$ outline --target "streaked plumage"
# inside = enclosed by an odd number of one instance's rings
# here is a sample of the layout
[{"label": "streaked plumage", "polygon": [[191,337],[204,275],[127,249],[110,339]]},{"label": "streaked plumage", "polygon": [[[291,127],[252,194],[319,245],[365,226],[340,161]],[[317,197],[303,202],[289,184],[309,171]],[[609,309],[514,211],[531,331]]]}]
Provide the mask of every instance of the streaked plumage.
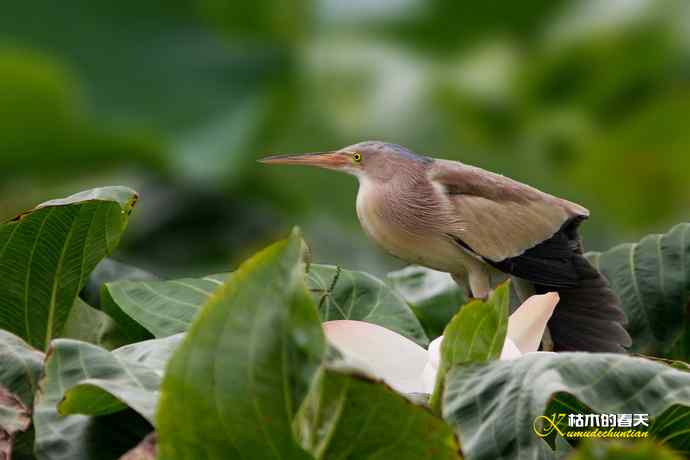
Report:
[{"label": "streaked plumage", "polygon": [[589,217],[589,211],[580,205],[553,196],[503,176],[458,162],[420,156],[398,145],[369,141],[350,146],[338,151],[320,154],[268,158],[267,162],[311,164],[347,172],[359,178],[360,186],[357,197],[357,214],[365,232],[388,252],[401,259],[449,273],[476,297],[486,297],[490,291],[492,277],[500,272],[518,278],[522,284],[539,293],[559,291],[561,301],[549,324],[556,350],[621,351],[630,344],[630,338],[622,325],[624,318],[617,298],[604,278],[586,261],[577,229],[581,222]]}]

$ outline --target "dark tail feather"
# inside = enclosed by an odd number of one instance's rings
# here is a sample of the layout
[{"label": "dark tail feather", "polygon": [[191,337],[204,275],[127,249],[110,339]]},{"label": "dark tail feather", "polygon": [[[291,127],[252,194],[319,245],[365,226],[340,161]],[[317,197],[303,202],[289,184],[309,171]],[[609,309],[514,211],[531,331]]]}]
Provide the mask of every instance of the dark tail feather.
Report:
[{"label": "dark tail feather", "polygon": [[578,216],[569,220],[550,238],[519,255],[498,262],[486,261],[496,268],[534,286],[534,291],[538,294],[556,291],[560,294],[560,300],[548,324],[555,351],[624,352],[631,344],[631,339],[624,327],[626,317],[620,307],[620,301],[611,289],[607,280],[584,258],[582,242],[577,229],[586,216]]},{"label": "dark tail feather", "polygon": [[[548,325],[554,345],[555,351],[625,352],[625,347],[630,347],[631,339],[624,327],[626,317],[620,307],[620,302],[617,296],[611,289],[607,280],[580,254],[576,254],[573,259],[579,279],[578,286],[558,289],[560,300]],[[535,289],[536,293],[546,293],[554,290],[554,288],[536,284]]]}]

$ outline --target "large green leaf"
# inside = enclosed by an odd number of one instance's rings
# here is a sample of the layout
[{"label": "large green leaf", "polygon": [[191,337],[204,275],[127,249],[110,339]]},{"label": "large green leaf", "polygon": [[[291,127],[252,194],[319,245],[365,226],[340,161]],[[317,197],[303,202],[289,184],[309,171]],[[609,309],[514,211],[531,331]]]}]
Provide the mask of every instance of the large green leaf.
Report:
[{"label": "large green leaf", "polygon": [[451,428],[441,419],[435,416],[426,408],[415,404],[382,383],[332,368],[324,368],[297,416],[295,424],[304,448],[313,454],[316,459],[356,459],[373,458],[405,460],[437,460],[461,458],[458,444]]},{"label": "large green leaf", "polygon": [[[690,224],[682,224],[673,228],[669,233],[649,236],[637,243],[621,245],[603,253],[593,253],[588,256],[609,280],[613,288],[620,297],[628,320],[627,328],[633,339],[632,350],[654,355],[668,355],[672,345],[683,338],[690,336],[690,313],[688,309],[690,301]],[[690,347],[679,351],[680,358],[690,359]]]},{"label": "large green leaf", "polygon": [[447,375],[443,409],[444,417],[455,427],[464,451],[472,459],[552,458],[552,453],[547,443],[534,434],[533,427],[536,417],[543,415],[548,404],[554,394],[561,392],[569,393],[598,413],[643,413],[655,418],[675,404],[690,408],[690,374],[649,360],[618,355],[569,353],[557,354],[537,353],[512,361],[497,361],[453,368]]},{"label": "large green leaf", "polygon": [[[106,429],[100,422],[109,418],[93,417],[117,413],[125,414],[128,407],[134,410],[144,419],[153,421],[159,387],[167,360],[182,339],[179,335],[162,339],[151,340],[126,346],[111,352],[94,345],[69,339],[58,339],[52,342],[45,365],[46,376],[41,383],[41,391],[35,405],[34,421],[36,433],[36,451],[41,459],[86,459],[99,458],[92,442],[94,432],[99,432]],[[117,452],[122,453],[122,445],[107,454],[114,457]]]},{"label": "large green leaf", "polygon": [[503,348],[506,337],[510,299],[510,283],[506,282],[493,291],[487,301],[475,300],[466,305],[454,316],[443,335],[439,368],[435,388],[431,400],[431,405],[435,410],[439,410],[445,381],[446,373],[453,367],[465,364],[483,362],[498,358]]},{"label": "large green leaf", "polygon": [[153,423],[159,387],[166,363],[182,339],[181,334],[161,339],[156,339],[138,343],[115,350],[111,353],[99,347],[76,341],[58,340],[53,343],[53,354],[58,354],[61,367],[60,376],[67,374],[73,375],[76,368],[87,376],[70,387],[66,387],[63,398],[58,405],[58,412],[63,415],[80,413],[87,415],[103,415],[123,410],[128,406]]},{"label": "large green leaf", "polygon": [[308,275],[308,284],[317,301],[322,320],[354,320],[365,321],[385,327],[413,340],[420,345],[426,347],[429,342],[419,321],[401,296],[380,280],[366,273],[342,269],[334,266],[311,264]]},{"label": "large green leaf", "polygon": [[200,278],[192,278],[164,281],[136,281],[128,280],[106,283],[102,293],[102,308],[127,329],[144,328],[156,337],[164,337],[186,331],[194,320],[201,308],[228,277],[228,274],[219,274]]},{"label": "large green leaf", "polygon": [[133,190],[123,187],[106,187],[78,193],[67,198],[46,202],[0,226],[0,309],[0,327],[18,335],[37,348],[44,349],[51,339],[60,335],[77,295],[84,285],[90,272],[102,258],[111,253],[117,245],[126,226],[129,214],[138,196]]},{"label": "large green leaf", "polygon": [[205,306],[190,329],[186,338],[170,362],[161,390],[161,400],[157,417],[160,459],[237,458],[252,459],[281,458],[309,459],[309,455],[299,447],[292,433],[292,419],[306,392],[324,352],[324,338],[316,309],[304,285],[303,243],[296,231],[291,237],[262,251],[243,264]]},{"label": "large green leaf", "polygon": [[[663,444],[675,452],[686,456],[690,455],[690,434],[687,429],[690,422],[690,407],[679,405],[674,405],[653,419],[648,431],[650,437],[655,439],[658,444]],[[591,414],[596,413],[569,393],[562,392],[553,395],[545,411],[546,415],[557,414]],[[688,371],[688,365],[680,362],[668,362],[667,365],[686,372]],[[550,445],[563,439],[555,431],[545,438]]]},{"label": "large green leaf", "polygon": [[[657,444],[663,444],[674,452],[686,456],[690,455],[690,434],[687,429],[690,419],[690,406],[674,405],[653,419],[648,431],[650,437],[656,440]],[[557,414],[591,414],[595,413],[571,394],[567,393],[556,393],[551,399],[545,411],[546,415]],[[545,438],[549,444],[558,446],[559,441],[567,442],[555,431]]]},{"label": "large green leaf", "polygon": [[451,319],[466,302],[465,297],[459,285],[446,273],[436,271],[420,266],[410,266],[401,270],[389,273],[387,277],[395,290],[407,301],[422,324],[429,339],[432,340],[440,336]]},{"label": "large green leaf", "polygon": [[[553,395],[549,401],[544,413],[548,415],[557,414],[593,414],[594,412],[570,393],[560,392]],[[554,447],[558,450],[559,444],[562,451],[565,444],[570,445],[569,442],[563,439],[555,430],[543,438],[550,446]]]},{"label": "large green leaf", "polygon": [[[119,281],[105,284],[102,296],[102,308],[128,329],[135,329],[137,325],[131,325],[132,319],[158,338],[185,331],[197,315],[200,308],[230,275],[224,273],[201,278],[193,278],[165,281]],[[420,323],[404,300],[383,282],[366,273],[346,270],[331,266],[311,264],[307,279],[307,284],[317,303],[323,321],[345,319],[365,321],[380,325],[397,332],[424,346],[428,345],[428,340]]]}]

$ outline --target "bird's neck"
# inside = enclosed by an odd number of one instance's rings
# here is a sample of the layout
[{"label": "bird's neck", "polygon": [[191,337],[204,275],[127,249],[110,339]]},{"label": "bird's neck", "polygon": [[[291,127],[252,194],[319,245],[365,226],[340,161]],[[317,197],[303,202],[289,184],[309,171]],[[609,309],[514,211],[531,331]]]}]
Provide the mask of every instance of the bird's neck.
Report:
[{"label": "bird's neck", "polygon": [[412,174],[397,174],[385,182],[366,177],[359,177],[359,187],[357,195],[357,214],[365,228],[367,221],[382,220],[405,231],[410,219],[416,219],[427,210],[434,206],[433,197],[434,191],[423,171],[417,171]]}]

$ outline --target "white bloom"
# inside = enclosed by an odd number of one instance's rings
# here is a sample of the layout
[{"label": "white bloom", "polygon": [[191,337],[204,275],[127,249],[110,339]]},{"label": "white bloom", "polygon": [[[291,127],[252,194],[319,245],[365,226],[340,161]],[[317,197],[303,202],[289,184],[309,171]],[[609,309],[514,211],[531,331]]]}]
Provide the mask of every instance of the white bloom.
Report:
[{"label": "white bloom", "polygon": [[[384,381],[393,388],[402,393],[432,393],[440,362],[440,350],[443,337],[439,337],[431,343],[427,351],[404,336],[380,326],[362,321],[339,320],[326,322],[323,325],[326,337],[353,365]],[[531,296],[509,317],[507,335],[500,359],[505,360],[516,359],[527,353],[536,352],[542,339],[545,327],[559,299],[558,293]]]}]

